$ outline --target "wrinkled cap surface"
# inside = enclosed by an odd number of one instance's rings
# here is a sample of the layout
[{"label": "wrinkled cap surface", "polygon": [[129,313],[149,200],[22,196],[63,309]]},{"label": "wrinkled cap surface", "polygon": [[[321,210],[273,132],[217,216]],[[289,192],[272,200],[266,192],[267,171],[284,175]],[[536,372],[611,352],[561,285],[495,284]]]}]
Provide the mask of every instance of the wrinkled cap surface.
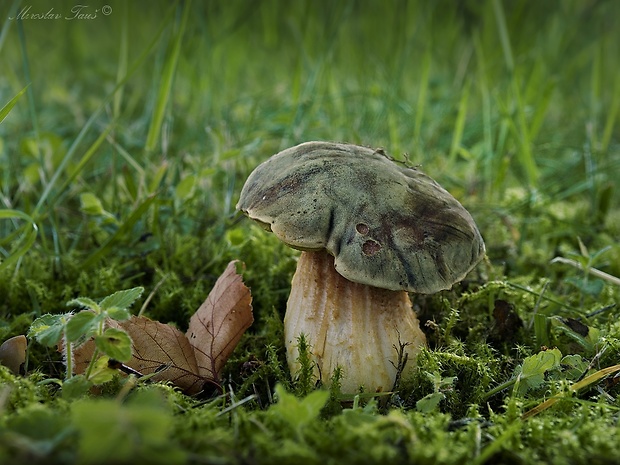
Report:
[{"label": "wrinkled cap surface", "polygon": [[311,251],[325,249],[334,256],[336,271],[351,281],[387,289],[426,293],[433,293],[449,288],[464,277],[482,258],[485,251],[484,242],[469,212],[451,195],[431,178],[419,171],[393,162],[380,151],[356,145],[325,142],[307,142],[280,152],[258,166],[249,176],[242,190],[237,208],[272,232],[284,242],[294,248]]}]

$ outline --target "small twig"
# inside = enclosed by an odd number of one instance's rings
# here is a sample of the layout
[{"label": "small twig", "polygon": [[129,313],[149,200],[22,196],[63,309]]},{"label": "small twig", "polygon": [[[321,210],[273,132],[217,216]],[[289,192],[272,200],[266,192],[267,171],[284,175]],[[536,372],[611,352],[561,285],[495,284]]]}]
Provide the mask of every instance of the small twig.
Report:
[{"label": "small twig", "polygon": [[616,304],[614,303],[593,311],[585,315],[586,320],[587,319],[598,315],[612,309],[616,307]]},{"label": "small twig", "polygon": [[551,264],[558,263],[567,264],[606,281],[615,285],[620,286],[620,278],[614,276],[599,270],[595,268],[589,267],[584,267],[580,262],[562,257],[556,257],[550,261]]},{"label": "small twig", "polygon": [[142,378],[144,375],[138,371],[128,366],[123,363],[113,359],[109,359],[108,362],[108,368],[115,369],[117,369],[125,373],[130,375],[132,374],[138,377],[138,378]]},{"label": "small twig", "polygon": [[242,405],[255,399],[256,399],[256,394],[252,394],[232,404],[218,413],[215,417],[218,417],[227,413],[237,408]]},{"label": "small twig", "polygon": [[397,352],[397,362],[395,365],[391,360],[390,362],[397,370],[394,383],[391,391],[396,392],[397,388],[400,383],[403,372],[408,360],[409,353],[404,351],[405,347],[411,344],[408,342],[402,343],[400,339],[400,335],[399,333],[398,348],[396,345],[392,345]]},{"label": "small twig", "polygon": [[575,381],[577,382],[582,381],[586,376],[589,371],[594,368],[595,365],[597,364],[601,357],[606,351],[608,346],[606,342],[601,349],[596,353],[588,365],[588,367],[584,371],[580,377]]}]

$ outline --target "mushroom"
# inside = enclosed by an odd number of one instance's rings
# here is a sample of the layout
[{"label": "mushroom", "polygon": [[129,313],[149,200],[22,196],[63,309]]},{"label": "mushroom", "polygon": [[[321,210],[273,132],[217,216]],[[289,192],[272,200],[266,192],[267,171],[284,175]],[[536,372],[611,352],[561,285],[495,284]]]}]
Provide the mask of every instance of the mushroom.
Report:
[{"label": "mushroom", "polygon": [[298,338],[303,333],[310,346],[316,376],[328,383],[335,367],[342,369],[341,389],[344,394],[358,392],[361,387],[370,392],[392,390],[401,363],[407,361],[403,374],[410,373],[425,339],[409,297],[409,292],[428,294],[450,288],[468,274],[482,258],[485,252],[484,243],[472,217],[459,202],[431,178],[416,169],[393,162],[383,151],[355,145],[329,142],[307,142],[280,152],[258,166],[249,176],[242,190],[237,208],[291,247],[302,251],[292,282],[284,322],[284,331],[287,361],[292,373],[298,372]]},{"label": "mushroom", "polygon": [[0,364],[8,367],[13,374],[18,375],[22,367],[26,360],[27,340],[24,335],[18,335],[13,337],[12,337],[0,345]]}]

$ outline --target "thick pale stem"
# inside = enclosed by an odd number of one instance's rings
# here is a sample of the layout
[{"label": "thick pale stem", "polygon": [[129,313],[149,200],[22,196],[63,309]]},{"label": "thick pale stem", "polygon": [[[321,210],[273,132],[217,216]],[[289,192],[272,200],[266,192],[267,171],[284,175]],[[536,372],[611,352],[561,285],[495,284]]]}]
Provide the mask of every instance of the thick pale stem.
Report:
[{"label": "thick pale stem", "polygon": [[362,385],[367,392],[386,391],[392,388],[397,372],[398,348],[405,343],[404,352],[408,354],[408,361],[403,374],[407,374],[415,365],[416,356],[425,339],[407,293],[403,291],[391,291],[351,282],[336,272],[332,256],[325,252],[302,252],[293,279],[284,322],[285,341],[288,363],[292,373],[298,371],[297,338],[303,333],[311,347],[313,358],[316,365],[315,374],[328,384],[334,369],[339,365],[344,373],[341,390],[345,393],[355,393]]}]

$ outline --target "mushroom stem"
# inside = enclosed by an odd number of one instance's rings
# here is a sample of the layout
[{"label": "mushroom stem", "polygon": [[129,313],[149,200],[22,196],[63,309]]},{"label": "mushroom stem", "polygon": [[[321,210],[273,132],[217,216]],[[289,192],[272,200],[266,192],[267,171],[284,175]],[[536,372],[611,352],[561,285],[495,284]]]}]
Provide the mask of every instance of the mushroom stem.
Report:
[{"label": "mushroom stem", "polygon": [[425,340],[407,292],[387,290],[349,281],[335,271],[333,257],[325,251],[301,253],[293,280],[284,321],[284,332],[289,368],[294,375],[298,370],[298,337],[303,333],[308,341],[315,366],[315,375],[328,385],[334,369],[339,366],[343,371],[341,389],[343,393],[356,393],[362,385],[366,392],[388,391],[392,388],[397,374],[398,348],[405,343],[403,355],[408,353],[408,361],[403,374],[410,372],[415,365],[416,356]]}]

